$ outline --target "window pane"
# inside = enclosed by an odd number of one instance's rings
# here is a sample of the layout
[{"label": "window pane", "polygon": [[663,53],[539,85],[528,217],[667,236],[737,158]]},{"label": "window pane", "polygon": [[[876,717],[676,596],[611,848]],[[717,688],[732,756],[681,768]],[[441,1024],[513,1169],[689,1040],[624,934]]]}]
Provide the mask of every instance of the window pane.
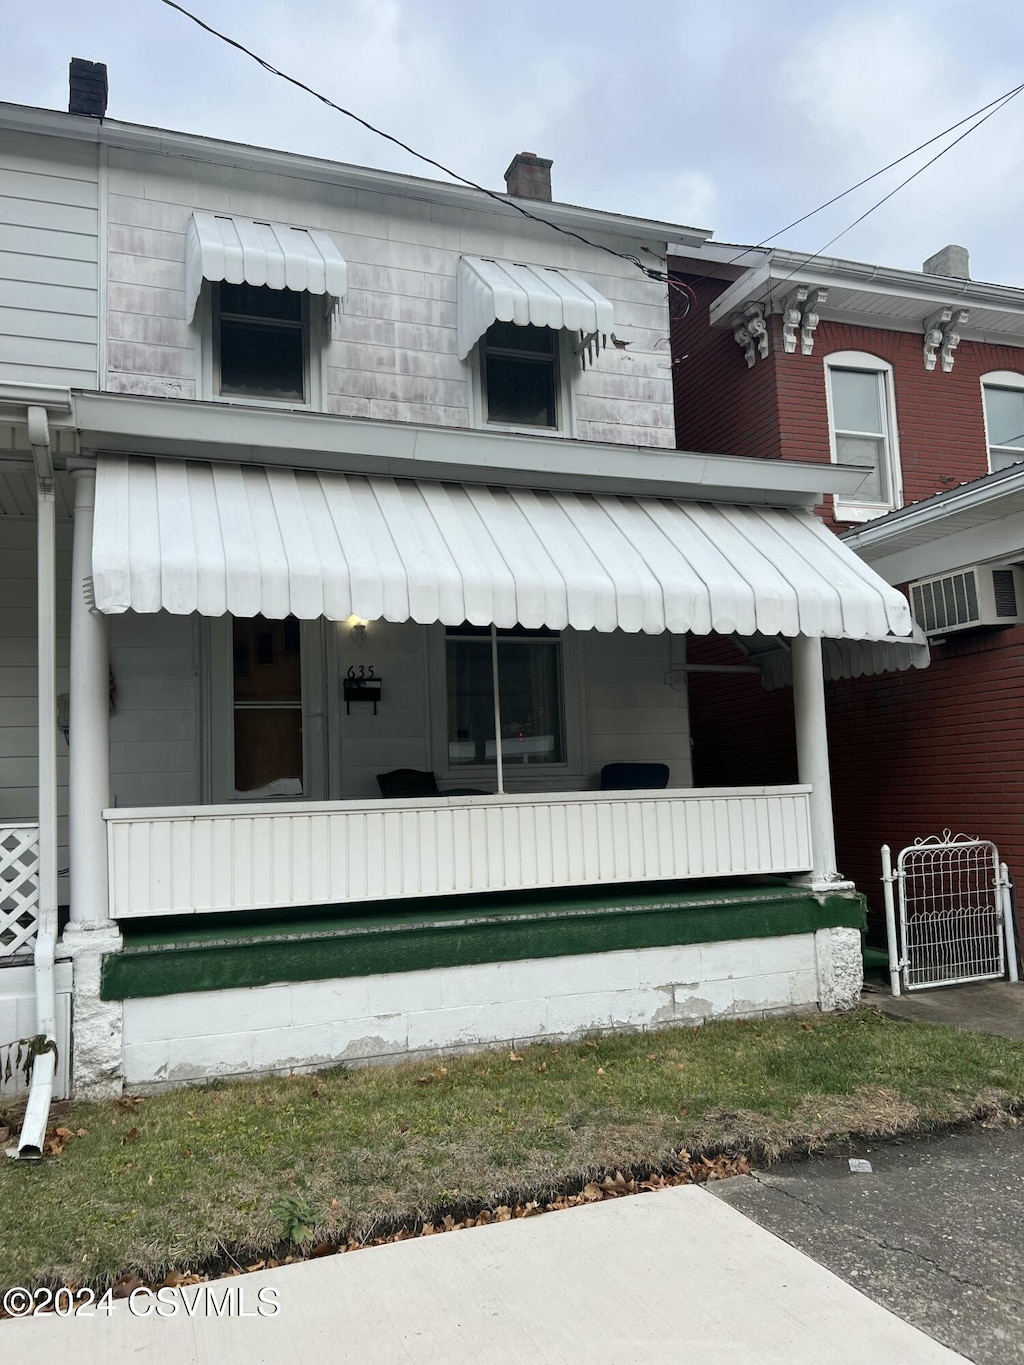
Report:
[{"label": "window pane", "polygon": [[[560,650],[560,642],[499,643],[498,656],[502,723],[502,754],[504,764],[564,763],[564,736]],[[449,763],[453,766],[468,764],[494,764],[495,755],[491,648],[489,639],[447,638],[448,732]]]},{"label": "window pane", "polygon": [[891,502],[884,440],[875,438],[836,435],[837,463],[864,467],[872,470],[872,474],[855,494],[842,496],[842,501],[850,501],[870,503],[887,503]]},{"label": "window pane", "polygon": [[877,372],[831,369],[831,379],[833,415],[836,432],[846,431],[884,434],[882,417],[880,376]]},{"label": "window pane", "polygon": [[485,362],[487,421],[552,428],[556,425],[555,368],[553,360],[536,360],[488,353]]},{"label": "window pane", "polygon": [[[560,674],[560,646],[553,644],[531,644],[502,646],[500,642],[498,654],[502,733],[502,753],[504,765],[563,762],[562,688]],[[493,758],[493,743],[489,757]]]},{"label": "window pane", "polygon": [[555,332],[552,328],[529,325],[523,326],[508,322],[496,322],[487,330],[485,344],[488,349],[495,348],[550,355],[555,354]]},{"label": "window pane", "polygon": [[234,715],[235,787],[237,794],[260,795],[268,797],[301,795],[303,790],[302,731],[302,713],[300,708],[268,708],[247,707],[236,709]]},{"label": "window pane", "polygon": [[1010,446],[1024,449],[1024,390],[1007,389],[986,386],[984,390],[985,405],[989,442],[991,446]]},{"label": "window pane", "polygon": [[271,620],[259,616],[254,618],[234,618],[233,623],[234,703],[284,702],[301,703],[301,663],[299,622],[294,618]]},{"label": "window pane", "polygon": [[299,327],[282,327],[222,319],[220,326],[220,391],[225,394],[304,401],[304,378],[303,329]]},{"label": "window pane", "polygon": [[256,318],[302,321],[302,294],[292,290],[279,290],[245,284],[237,285],[220,283],[220,309],[222,313],[239,314]]},{"label": "window pane", "polygon": [[494,724],[491,643],[452,639],[447,640],[448,737],[449,763],[453,766],[464,764],[482,764],[486,761],[486,749],[489,745],[493,762],[494,738]]}]

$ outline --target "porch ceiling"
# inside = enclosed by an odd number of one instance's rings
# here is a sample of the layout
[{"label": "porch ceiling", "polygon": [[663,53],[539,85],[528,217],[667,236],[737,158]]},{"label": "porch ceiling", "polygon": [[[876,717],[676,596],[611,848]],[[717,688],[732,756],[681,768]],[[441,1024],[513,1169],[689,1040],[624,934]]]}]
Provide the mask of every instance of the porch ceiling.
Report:
[{"label": "porch ceiling", "polygon": [[871,640],[911,633],[909,604],[808,512],[798,509],[691,503],[668,499],[472,485],[110,455],[98,458],[93,569],[96,606],[105,613],[159,611],[188,614],[344,619],[351,615],[388,621],[637,631],[798,635]]}]

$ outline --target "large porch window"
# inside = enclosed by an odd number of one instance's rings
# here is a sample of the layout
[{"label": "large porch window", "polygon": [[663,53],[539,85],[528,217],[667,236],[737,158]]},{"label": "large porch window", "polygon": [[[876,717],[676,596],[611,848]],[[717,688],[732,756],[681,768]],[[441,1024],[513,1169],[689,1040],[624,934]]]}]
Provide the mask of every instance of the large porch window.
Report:
[{"label": "large porch window", "polygon": [[[562,764],[566,761],[562,648],[559,633],[548,630],[530,631],[517,627],[496,632],[501,726],[501,752],[504,765]],[[448,760],[450,767],[492,765],[496,760],[492,635],[490,628],[464,625],[446,631],[447,725]]]}]

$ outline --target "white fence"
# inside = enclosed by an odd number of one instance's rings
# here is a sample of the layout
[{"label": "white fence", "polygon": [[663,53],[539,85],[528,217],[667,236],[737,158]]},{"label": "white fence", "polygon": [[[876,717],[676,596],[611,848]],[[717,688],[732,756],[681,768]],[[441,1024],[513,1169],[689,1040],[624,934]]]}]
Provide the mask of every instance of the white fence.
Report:
[{"label": "white fence", "polygon": [[584,792],[318,803],[285,803],[106,811],[111,907],[114,918],[346,903],[439,895],[721,876],[802,872],[812,868],[808,786],[625,792]]},{"label": "white fence", "polygon": [[0,824],[0,957],[30,955],[34,945],[37,929],[39,890],[39,838],[37,825],[15,824]]}]

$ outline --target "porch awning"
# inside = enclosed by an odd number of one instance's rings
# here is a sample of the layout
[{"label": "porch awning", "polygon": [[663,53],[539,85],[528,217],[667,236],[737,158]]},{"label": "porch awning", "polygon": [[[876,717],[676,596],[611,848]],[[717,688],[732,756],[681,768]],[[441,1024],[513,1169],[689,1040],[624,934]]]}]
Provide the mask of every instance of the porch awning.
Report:
[{"label": "porch awning", "polygon": [[578,275],[561,270],[463,255],[459,262],[457,278],[457,336],[459,358],[464,359],[482,335],[496,321],[593,333],[608,334],[614,323],[613,305],[607,299]]},{"label": "porch awning", "polygon": [[911,634],[909,604],[810,513],[799,509],[692,503],[666,499],[436,482],[119,455],[98,457],[93,556],[94,600],[99,611],[251,616],[406,621],[605,631],[793,635],[875,640]]},{"label": "porch awning", "polygon": [[186,237],[186,320],[191,323],[204,280],[267,287],[341,298],[347,289],[347,263],[326,231],[262,222],[234,215],[223,215],[196,211],[189,222]]},{"label": "porch awning", "polygon": [[[824,675],[829,681],[878,675],[887,672],[926,668],[930,666],[930,649],[927,639],[919,625],[914,623],[910,637],[898,638],[894,636],[879,640],[828,639],[824,642],[823,653]],[[757,636],[738,639],[738,643],[760,668],[764,687],[770,692],[792,685],[792,664],[790,647],[785,639]]]}]

